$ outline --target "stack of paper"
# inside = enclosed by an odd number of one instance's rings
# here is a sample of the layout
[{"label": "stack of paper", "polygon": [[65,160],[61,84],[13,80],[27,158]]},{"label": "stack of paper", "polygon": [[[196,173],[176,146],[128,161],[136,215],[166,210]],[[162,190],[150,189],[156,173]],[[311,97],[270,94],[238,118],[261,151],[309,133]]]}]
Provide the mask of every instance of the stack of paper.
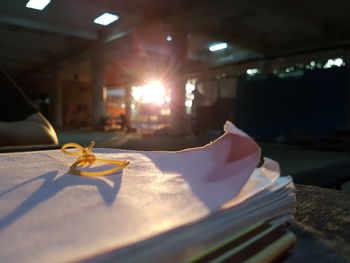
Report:
[{"label": "stack of paper", "polygon": [[[203,147],[176,152],[143,152],[107,149],[94,149],[97,158],[108,159],[129,160],[131,164],[121,172],[109,176],[99,177],[76,176],[69,173],[69,167],[75,160],[57,150],[25,153],[0,154],[0,262],[38,262],[97,261],[112,257],[122,259],[128,258],[128,262],[176,261],[186,259],[186,253],[176,253],[190,247],[200,250],[207,240],[228,231],[236,232],[259,221],[270,221],[276,224],[280,224],[290,219],[293,212],[294,197],[292,180],[288,177],[280,177],[278,164],[266,158],[262,167],[256,168],[260,160],[260,149],[252,139],[228,122],[225,126],[225,134],[212,143]],[[89,169],[98,170],[110,168],[108,164],[96,163]]]}]

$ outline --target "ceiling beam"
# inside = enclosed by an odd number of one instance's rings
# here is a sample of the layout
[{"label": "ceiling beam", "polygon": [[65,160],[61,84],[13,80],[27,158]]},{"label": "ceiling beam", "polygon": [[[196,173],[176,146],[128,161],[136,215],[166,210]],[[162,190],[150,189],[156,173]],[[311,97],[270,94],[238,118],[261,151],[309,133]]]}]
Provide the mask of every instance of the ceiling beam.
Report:
[{"label": "ceiling beam", "polygon": [[26,77],[26,76],[35,74],[39,73],[44,70],[49,71],[53,71],[61,67],[63,63],[68,62],[68,63],[75,62],[79,59],[85,58],[90,55],[91,56],[92,51],[96,44],[97,43],[88,41],[90,42],[83,44],[82,45],[73,47],[66,52],[62,54],[57,54],[52,56],[48,58],[46,62],[38,64],[34,66],[28,70],[20,73],[20,77]]},{"label": "ceiling beam", "polygon": [[67,51],[67,46],[68,42],[61,38],[57,36],[42,34],[26,31],[21,31],[21,32],[0,28],[0,45],[8,47],[22,48],[28,50],[38,50],[55,52],[62,53]]},{"label": "ceiling beam", "polygon": [[[251,41],[245,38],[239,34],[234,34],[226,32],[222,32],[219,28],[202,25],[194,27],[189,29],[189,34],[196,35],[201,35],[206,37],[212,41],[221,41],[226,42],[234,47],[238,48],[245,49],[259,53],[265,53],[265,45],[263,41]],[[236,28],[237,32],[239,30],[239,26],[237,26]],[[243,28],[241,32],[244,32]]]},{"label": "ceiling beam", "polygon": [[[32,69],[23,74],[32,74],[37,72],[46,68],[54,68],[56,64],[60,64],[61,62],[68,61],[73,62],[91,55],[95,48],[107,49],[112,49],[119,48],[122,44],[122,46],[126,46],[123,41],[117,41],[133,32],[139,26],[144,22],[143,19],[133,15],[124,12],[122,13],[117,13],[121,15],[121,19],[105,28],[101,29],[98,33],[85,38],[88,38],[94,40],[89,42],[83,43],[79,45],[73,45],[67,50],[61,54],[58,54],[48,59],[47,62],[37,65]],[[96,4],[89,3],[90,7]]]},{"label": "ceiling beam", "polygon": [[18,26],[26,28],[38,30],[50,33],[53,33],[64,36],[70,36],[82,38],[86,39],[95,40],[98,38],[98,33],[94,31],[90,30],[76,29],[69,27],[64,27],[48,23],[43,21],[30,19],[28,18],[12,15],[10,14],[0,13],[0,23],[8,25]]},{"label": "ceiling beam", "polygon": [[[135,31],[136,30],[145,31],[150,28],[159,21],[154,21],[148,22],[136,16],[132,16],[128,15],[127,18],[129,19],[121,20],[111,25],[105,29],[99,34],[99,38],[95,45],[91,45],[90,51],[98,46],[103,49],[117,49],[125,47],[129,47],[130,43],[130,38],[128,38],[129,41],[123,41],[127,35]],[[210,1],[202,0],[197,8],[184,10],[187,14],[186,15],[187,20],[183,18],[183,11],[179,14],[173,15],[170,17],[166,18],[166,22],[173,25],[174,21],[177,22],[182,21],[183,26],[187,26],[186,22],[196,20],[190,15],[194,12],[195,17],[200,17],[202,22],[207,20],[207,16],[203,15],[208,12],[210,13],[212,12],[211,5],[214,4]],[[86,53],[87,50],[74,52],[71,50],[64,54],[66,55],[59,56],[53,61],[58,61],[60,57],[64,60],[70,58],[71,58],[73,52],[75,57],[79,56],[79,54]],[[236,39],[232,39],[227,35],[223,35],[215,34],[219,41],[221,39],[233,44],[237,44]],[[231,11],[223,14],[227,16]],[[203,10],[198,13],[198,9]],[[214,30],[209,32],[209,34],[214,32]],[[41,66],[45,67],[45,64]],[[194,24],[198,25],[196,22]],[[200,33],[204,34],[203,32]]]},{"label": "ceiling beam", "polygon": [[117,21],[118,22],[112,24],[102,31],[101,32],[98,39],[100,43],[106,43],[117,40],[126,35],[131,33],[140,25],[144,22],[141,18],[136,16],[130,15],[126,15],[125,19],[121,19]]},{"label": "ceiling beam", "polygon": [[[181,27],[189,33],[189,34],[205,36],[208,40],[215,41],[222,41],[227,42],[234,47],[251,50],[260,53],[264,52],[264,46],[262,38],[258,41],[247,39],[242,37],[245,32],[249,32],[249,35],[256,37],[262,35],[262,32],[258,32],[255,28],[250,28],[247,30],[246,25],[244,25],[239,21],[255,16],[258,12],[252,11],[246,11],[244,6],[238,4],[236,9],[232,9],[232,0],[217,0],[216,2],[210,1],[201,1],[197,7],[174,14],[168,17],[166,22],[173,25]],[[232,16],[239,18],[230,26],[234,27],[234,32],[228,31],[223,21],[231,20]]]}]

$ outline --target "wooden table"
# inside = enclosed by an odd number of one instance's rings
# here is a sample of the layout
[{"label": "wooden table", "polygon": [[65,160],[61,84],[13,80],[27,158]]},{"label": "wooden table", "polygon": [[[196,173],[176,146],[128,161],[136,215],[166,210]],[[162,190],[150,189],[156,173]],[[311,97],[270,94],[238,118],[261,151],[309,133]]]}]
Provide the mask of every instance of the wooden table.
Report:
[{"label": "wooden table", "polygon": [[295,223],[291,224],[288,229],[296,234],[298,240],[296,245],[292,250],[290,256],[284,260],[288,263],[297,262],[350,262],[350,194],[336,190],[303,185],[296,185],[296,195],[297,201],[296,208]]}]

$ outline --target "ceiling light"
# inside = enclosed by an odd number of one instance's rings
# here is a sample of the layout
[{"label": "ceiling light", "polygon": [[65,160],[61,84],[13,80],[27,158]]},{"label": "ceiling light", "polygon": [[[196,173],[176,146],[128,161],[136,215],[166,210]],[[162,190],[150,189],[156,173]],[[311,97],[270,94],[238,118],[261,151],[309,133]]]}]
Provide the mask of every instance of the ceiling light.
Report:
[{"label": "ceiling light", "polygon": [[223,42],[224,43],[217,43],[209,46],[209,50],[212,52],[220,50],[225,49],[228,47],[227,43]]},{"label": "ceiling light", "polygon": [[109,13],[105,13],[100,16],[94,19],[94,23],[106,26],[107,25],[108,25],[119,19],[119,16],[118,16],[114,14]]},{"label": "ceiling light", "polygon": [[50,0],[29,0],[27,4],[26,5],[27,8],[30,8],[38,10],[42,10],[52,1]]},{"label": "ceiling light", "polygon": [[172,36],[168,35],[166,38],[166,40],[170,42],[170,40],[171,42],[173,38],[172,37]]}]

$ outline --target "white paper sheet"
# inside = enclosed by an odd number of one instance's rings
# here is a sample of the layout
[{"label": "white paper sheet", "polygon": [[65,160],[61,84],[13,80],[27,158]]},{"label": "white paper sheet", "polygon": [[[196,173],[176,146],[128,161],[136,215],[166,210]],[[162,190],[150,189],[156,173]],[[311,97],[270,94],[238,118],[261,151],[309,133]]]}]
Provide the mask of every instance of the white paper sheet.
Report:
[{"label": "white paper sheet", "polygon": [[[94,149],[97,158],[110,159],[129,160],[131,164],[120,173],[102,177],[88,177],[71,175],[68,171],[70,165],[76,160],[71,156],[63,155],[59,150],[24,153],[0,154],[0,248],[0,262],[61,262],[81,260],[112,249],[132,244],[168,230],[204,217],[217,210],[231,199],[231,206],[236,205],[271,186],[280,174],[275,162],[268,160],[263,168],[256,169],[260,156],[260,149],[252,139],[228,122],[225,127],[226,133],[217,140],[207,146],[178,152],[145,152],[105,149]],[[102,169],[97,162],[94,169]]]}]

